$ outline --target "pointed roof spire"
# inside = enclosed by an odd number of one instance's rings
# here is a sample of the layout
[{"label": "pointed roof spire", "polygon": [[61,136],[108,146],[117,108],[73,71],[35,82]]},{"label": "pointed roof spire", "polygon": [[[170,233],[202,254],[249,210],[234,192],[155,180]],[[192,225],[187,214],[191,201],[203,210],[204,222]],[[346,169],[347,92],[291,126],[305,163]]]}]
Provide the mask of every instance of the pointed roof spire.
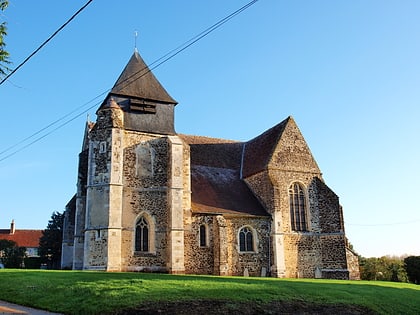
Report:
[{"label": "pointed roof spire", "polygon": [[134,32],[134,51],[137,52],[138,52],[137,46],[137,42],[138,32],[136,29]]},{"label": "pointed roof spire", "polygon": [[123,97],[130,97],[171,104],[178,104],[168,93],[163,87],[145,63],[136,49],[135,49],[134,53],[112,89],[110,93],[111,94]]}]

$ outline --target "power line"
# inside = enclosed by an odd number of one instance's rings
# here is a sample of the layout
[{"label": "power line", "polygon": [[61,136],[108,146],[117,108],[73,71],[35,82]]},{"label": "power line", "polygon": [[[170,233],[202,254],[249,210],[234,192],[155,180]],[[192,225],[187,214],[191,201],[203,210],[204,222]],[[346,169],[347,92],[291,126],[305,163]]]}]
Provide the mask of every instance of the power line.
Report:
[{"label": "power line", "polygon": [[[246,4],[240,8],[217,22],[182,44],[175,48],[170,51],[163,56],[153,62],[146,67],[133,74],[125,80],[115,86],[119,86],[125,83],[124,87],[128,86],[134,82],[139,78],[155,69],[161,65],[174,57],[194,44],[214,31],[233,18],[260,0],[253,0]],[[138,73],[142,73],[140,77],[136,77]],[[142,72],[148,68],[148,69],[144,74]],[[150,67],[155,64],[155,66]]]},{"label": "power line", "polygon": [[[116,85],[114,86],[118,86],[122,85],[127,86],[171,59],[220,27],[227,22],[260,0],[253,0],[209,27],[190,39],[164,55],[153,62]],[[80,106],[51,123],[13,145],[0,152],[0,156],[24,143],[40,134],[44,131],[57,124],[92,102],[110,91],[110,88],[97,96],[88,102]],[[99,104],[100,102],[77,114],[52,130],[10,153],[0,159],[0,162],[16,154],[32,145],[66,125]],[[83,7],[85,7],[93,0],[91,0]]]},{"label": "power line", "polygon": [[[31,135],[25,138],[13,145],[7,148],[0,152],[0,156],[1,155],[15,148],[21,144],[34,137],[38,135],[44,131],[55,125],[61,121],[68,117],[74,113],[88,105],[94,101],[98,98],[102,96],[110,90],[107,90],[89,101],[80,106],[68,113],[62,116],[53,122],[52,122],[46,126],[35,132]],[[21,149],[17,150],[12,154],[8,155],[6,158],[18,152],[22,151],[20,150]],[[86,112],[87,111],[83,111],[80,115],[80,113],[75,116],[78,117],[82,114]],[[97,103],[93,106],[89,107],[89,109],[90,109],[97,105],[99,103]],[[32,144],[38,141],[33,141],[35,142],[31,142],[31,145]],[[5,158],[1,158],[0,161],[4,160]],[[53,130],[56,130],[60,128],[57,128]],[[39,140],[43,138],[42,136]],[[73,120],[75,119],[70,119]]]},{"label": "power line", "polygon": [[81,12],[94,0],[90,0],[75,13],[60,27],[46,40],[33,52],[22,62],[4,78],[0,83],[0,85],[2,84],[9,78],[20,68],[28,61],[38,52],[54,37],[65,27]]},{"label": "power line", "polygon": [[[55,128],[46,133],[32,141],[20,148],[14,151],[0,159],[0,162],[14,155],[32,145],[39,141],[48,136],[59,129],[63,127],[82,115],[86,113],[91,109],[95,107],[102,102],[98,102],[88,108],[82,112],[73,117],[61,124]],[[31,138],[35,135],[31,135],[33,136],[27,138]],[[36,133],[39,134],[39,133],[40,132]]]}]

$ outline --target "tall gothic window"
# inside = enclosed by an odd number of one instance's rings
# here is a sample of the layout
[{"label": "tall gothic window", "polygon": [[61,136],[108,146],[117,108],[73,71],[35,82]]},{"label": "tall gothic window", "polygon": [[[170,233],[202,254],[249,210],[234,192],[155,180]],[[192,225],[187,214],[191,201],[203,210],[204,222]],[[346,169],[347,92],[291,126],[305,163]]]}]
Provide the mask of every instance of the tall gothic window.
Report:
[{"label": "tall gothic window", "polygon": [[290,186],[289,191],[290,214],[291,222],[291,227],[293,231],[307,231],[306,202],[306,198],[304,189],[302,185],[296,182]]},{"label": "tall gothic window", "polygon": [[207,245],[207,239],[206,226],[204,225],[200,225],[200,232],[199,230],[200,234],[199,237],[200,243],[200,247],[206,247]]},{"label": "tall gothic window", "polygon": [[139,217],[141,218],[137,221],[135,233],[135,251],[146,252],[150,251],[149,250],[149,225],[147,221],[144,217]]},{"label": "tall gothic window", "polygon": [[254,247],[253,236],[252,230],[248,227],[244,227],[240,230],[239,235],[239,243],[240,251],[243,252],[249,252],[254,251]]}]

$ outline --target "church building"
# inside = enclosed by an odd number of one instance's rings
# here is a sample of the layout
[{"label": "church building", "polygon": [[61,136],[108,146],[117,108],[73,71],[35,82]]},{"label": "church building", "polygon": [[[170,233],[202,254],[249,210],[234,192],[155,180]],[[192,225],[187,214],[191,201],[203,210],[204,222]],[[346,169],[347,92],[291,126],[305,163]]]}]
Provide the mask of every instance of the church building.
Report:
[{"label": "church building", "polygon": [[343,215],[338,196],[325,184],[320,170],[294,119],[289,117],[260,135],[246,142],[177,134],[174,127],[174,110],[177,103],[167,92],[149,69],[137,51],[135,51],[116,83],[98,109],[96,122],[87,122],[79,160],[77,192],[66,206],[62,250],[62,269],[83,270],[163,272],[177,274],[239,275],[303,278],[357,279],[359,275],[357,255],[352,252],[345,234]]}]

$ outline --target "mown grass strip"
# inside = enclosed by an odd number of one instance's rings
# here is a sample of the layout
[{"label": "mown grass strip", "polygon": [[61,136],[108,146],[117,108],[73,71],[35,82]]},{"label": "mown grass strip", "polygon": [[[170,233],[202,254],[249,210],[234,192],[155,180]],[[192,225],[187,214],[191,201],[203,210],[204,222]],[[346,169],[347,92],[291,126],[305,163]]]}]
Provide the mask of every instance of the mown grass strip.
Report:
[{"label": "mown grass strip", "polygon": [[361,305],[381,314],[418,314],[420,307],[420,286],[400,283],[303,279],[283,279],[203,276],[129,273],[114,273],[78,271],[13,270],[5,269],[0,271],[0,299],[20,304],[67,314],[103,314],[126,308],[135,307],[144,303],[163,301],[225,300],[234,303],[250,302],[263,304],[275,301],[302,301],[320,304],[338,304]]}]

